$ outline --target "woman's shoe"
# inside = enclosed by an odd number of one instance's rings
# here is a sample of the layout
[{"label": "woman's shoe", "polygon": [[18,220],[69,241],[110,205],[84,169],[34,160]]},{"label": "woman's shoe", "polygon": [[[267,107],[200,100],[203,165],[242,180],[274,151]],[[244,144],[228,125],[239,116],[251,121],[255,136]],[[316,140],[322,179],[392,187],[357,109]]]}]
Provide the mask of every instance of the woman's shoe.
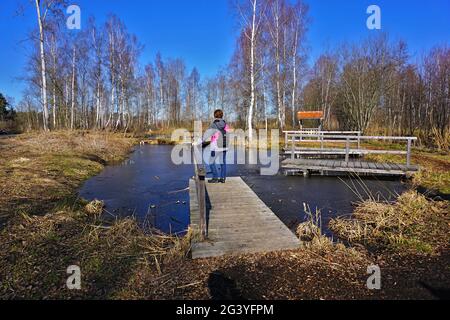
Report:
[{"label": "woman's shoe", "polygon": [[219,179],[218,182],[220,183],[224,183],[222,184],[226,183],[226,179]]},{"label": "woman's shoe", "polygon": [[219,183],[219,179],[215,178],[212,179],[207,182],[210,183],[215,183],[213,184]]}]

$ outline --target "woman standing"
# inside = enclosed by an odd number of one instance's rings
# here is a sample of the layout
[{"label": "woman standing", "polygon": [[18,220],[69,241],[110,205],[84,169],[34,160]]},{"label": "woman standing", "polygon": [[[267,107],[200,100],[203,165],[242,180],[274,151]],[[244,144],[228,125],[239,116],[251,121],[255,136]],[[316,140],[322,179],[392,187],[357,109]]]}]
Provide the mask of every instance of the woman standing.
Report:
[{"label": "woman standing", "polygon": [[211,142],[210,146],[211,152],[211,157],[210,166],[213,177],[208,183],[226,183],[226,175],[227,167],[226,163],[227,145],[227,133],[230,129],[225,120],[223,119],[224,115],[223,111],[219,109],[214,112],[214,120],[209,129],[214,133],[211,137]]}]

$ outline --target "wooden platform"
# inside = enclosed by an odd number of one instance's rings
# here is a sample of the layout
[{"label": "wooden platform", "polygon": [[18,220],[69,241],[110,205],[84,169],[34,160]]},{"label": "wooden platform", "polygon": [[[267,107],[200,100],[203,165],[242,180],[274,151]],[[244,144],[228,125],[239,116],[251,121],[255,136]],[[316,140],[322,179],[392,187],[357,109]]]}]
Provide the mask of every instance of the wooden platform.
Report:
[{"label": "wooden platform", "polygon": [[349,161],[348,163],[342,160],[331,160],[309,159],[287,159],[282,162],[281,167],[286,170],[311,171],[318,171],[326,174],[328,172],[354,173],[370,175],[385,175],[402,176],[419,171],[419,167],[414,165],[408,166],[400,164],[388,163],[380,163],[364,161]]},{"label": "wooden platform", "polygon": [[[300,156],[325,156],[323,155],[329,156],[333,155],[340,156],[346,156],[346,149],[330,148],[323,148],[325,149],[317,148],[295,148],[294,154]],[[372,154],[384,154],[401,155],[405,155],[408,153],[406,152],[393,151],[377,150],[350,149],[347,153],[351,156],[362,156]],[[286,155],[292,156],[292,150],[285,149],[284,154]]]},{"label": "wooden platform", "polygon": [[[233,255],[295,249],[300,245],[300,241],[257,196],[241,178],[228,178],[226,184],[208,184],[207,187],[209,234],[207,241],[194,243],[192,247],[192,259],[215,257],[226,255]],[[191,227],[198,228],[199,223],[199,211],[194,180],[190,180],[190,187]]]}]

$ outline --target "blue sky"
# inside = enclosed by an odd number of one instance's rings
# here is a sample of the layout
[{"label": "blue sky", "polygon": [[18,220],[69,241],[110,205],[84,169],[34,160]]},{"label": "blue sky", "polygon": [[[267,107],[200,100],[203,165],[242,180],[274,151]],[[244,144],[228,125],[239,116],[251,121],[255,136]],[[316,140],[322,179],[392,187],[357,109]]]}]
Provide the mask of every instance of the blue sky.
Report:
[{"label": "blue sky", "polygon": [[[156,52],[160,51],[164,57],[181,57],[185,59],[189,68],[196,66],[203,77],[212,76],[222,67],[228,63],[233,52],[238,25],[229,7],[229,0],[74,0],[81,8],[84,23],[92,14],[100,24],[104,21],[109,13],[117,14],[126,24],[130,32],[136,34],[145,48],[141,58],[143,64],[152,60]],[[308,46],[310,50],[310,62],[314,60],[324,50],[344,41],[358,41],[377,31],[369,31],[366,27],[366,10],[369,5],[376,4],[380,6],[382,11],[382,28],[393,39],[404,39],[408,44],[411,52],[416,58],[437,44],[450,44],[450,0],[309,0],[304,0],[309,4],[311,23],[308,35]],[[24,87],[23,83],[17,79],[23,74],[29,52],[25,41],[29,32],[35,28],[36,22],[35,12],[31,6],[29,0],[0,0],[0,7],[0,92],[19,100]],[[26,8],[21,15],[15,14],[21,3]]]}]

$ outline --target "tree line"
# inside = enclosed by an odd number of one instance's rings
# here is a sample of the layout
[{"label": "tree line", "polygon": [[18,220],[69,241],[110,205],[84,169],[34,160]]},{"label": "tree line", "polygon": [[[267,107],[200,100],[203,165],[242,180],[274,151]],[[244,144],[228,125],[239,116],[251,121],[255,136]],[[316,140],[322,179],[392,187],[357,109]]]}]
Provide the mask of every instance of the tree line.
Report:
[{"label": "tree line", "polygon": [[378,34],[358,43],[340,45],[319,56],[312,66],[308,66],[307,35],[309,23],[308,6],[301,0],[231,0],[231,4],[239,30],[234,53],[229,63],[213,77],[202,79],[197,69],[188,70],[182,58],[164,58],[159,54],[145,65],[139,63],[143,47],[135,35],[131,34],[119,17],[111,14],[104,25],[98,25],[92,17],[80,32],[68,31],[61,18],[64,1],[36,1],[37,24],[39,37],[34,37],[26,80],[29,85],[19,106],[27,129],[74,129],[145,130],[190,125],[197,119],[208,120],[214,109],[222,108],[234,125],[248,129],[259,127],[276,127],[282,130],[296,126],[296,113],[300,110],[324,110],[327,128],[381,132],[389,134],[420,134],[425,138],[431,133],[445,135],[449,129],[450,79],[450,48],[446,45],[437,47],[413,63],[406,44],[401,41],[393,42],[384,34]]},{"label": "tree line", "polygon": [[371,37],[361,43],[341,46],[332,52],[321,55],[312,67],[310,76],[303,89],[303,103],[305,107],[321,106],[325,114],[325,119],[328,127],[352,130],[369,131],[391,135],[416,135],[426,142],[431,138],[441,139],[449,136],[450,116],[450,48],[446,46],[438,46],[412,63],[405,43],[401,41],[391,42],[384,33],[375,37]]}]

